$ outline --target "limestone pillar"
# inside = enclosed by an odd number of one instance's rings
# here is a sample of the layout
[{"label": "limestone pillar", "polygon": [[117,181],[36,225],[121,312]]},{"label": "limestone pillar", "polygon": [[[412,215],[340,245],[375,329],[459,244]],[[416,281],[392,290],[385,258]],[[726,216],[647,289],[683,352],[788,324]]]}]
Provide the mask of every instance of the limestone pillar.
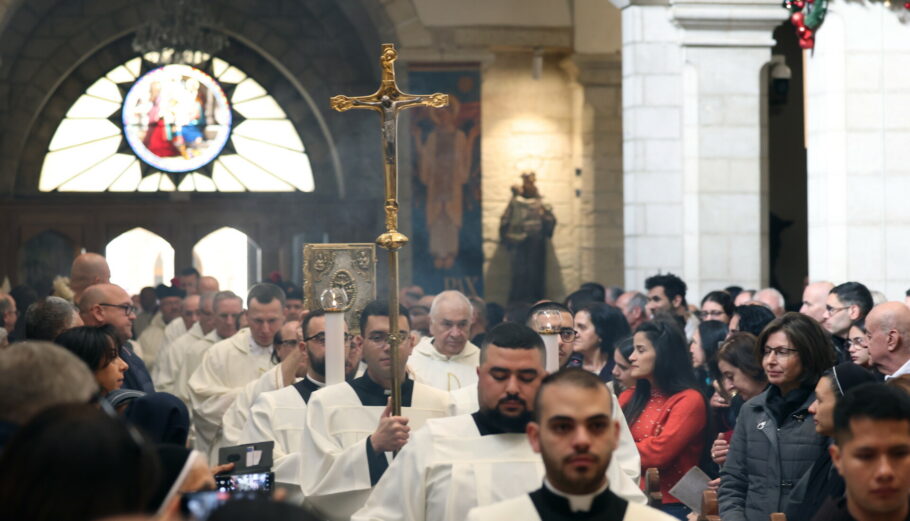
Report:
[{"label": "limestone pillar", "polygon": [[646,277],[659,271],[673,271],[689,284],[689,301],[695,301],[706,292],[734,283],[757,288],[767,282],[766,191],[765,161],[763,68],[770,60],[773,30],[787,15],[776,0],[756,0],[746,4],[678,1],[666,5],[644,0],[623,5],[624,183],[626,286],[641,288]]},{"label": "limestone pillar", "polygon": [[910,271],[907,266],[910,255],[910,139],[910,26],[902,22],[899,13],[877,2],[848,3],[836,0],[830,3],[824,23],[817,34],[815,52],[805,55],[807,100],[808,162],[809,274],[811,279],[826,279],[838,283],[850,280],[860,280],[871,289],[883,291],[890,300],[902,300],[910,282]]}]

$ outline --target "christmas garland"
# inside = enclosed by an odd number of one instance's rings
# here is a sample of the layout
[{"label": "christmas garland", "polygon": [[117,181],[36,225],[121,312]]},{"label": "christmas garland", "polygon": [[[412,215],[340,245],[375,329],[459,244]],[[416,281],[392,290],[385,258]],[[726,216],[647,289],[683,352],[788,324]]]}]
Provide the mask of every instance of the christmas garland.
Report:
[{"label": "christmas garland", "polygon": [[[799,40],[800,47],[804,49],[813,49],[815,42],[815,35],[824,20],[827,10],[827,5],[829,0],[784,0],[783,6],[791,13],[790,18],[791,23],[795,26]],[[905,9],[910,10],[910,0],[905,0],[903,5]],[[887,6],[889,1],[885,0]]]}]

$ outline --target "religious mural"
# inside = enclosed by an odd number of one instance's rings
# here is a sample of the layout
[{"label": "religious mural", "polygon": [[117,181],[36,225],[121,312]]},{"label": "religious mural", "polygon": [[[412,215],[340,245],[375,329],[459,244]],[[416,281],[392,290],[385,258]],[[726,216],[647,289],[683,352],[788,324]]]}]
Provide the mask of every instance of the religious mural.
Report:
[{"label": "religious mural", "polygon": [[417,108],[411,116],[412,158],[412,212],[413,282],[429,293],[437,293],[446,289],[457,289],[469,295],[483,296],[482,266],[483,262],[481,218],[480,121],[480,70],[476,65],[460,66],[430,67],[412,66],[409,71],[408,91],[417,93],[440,92],[449,94],[450,104],[446,109]]}]

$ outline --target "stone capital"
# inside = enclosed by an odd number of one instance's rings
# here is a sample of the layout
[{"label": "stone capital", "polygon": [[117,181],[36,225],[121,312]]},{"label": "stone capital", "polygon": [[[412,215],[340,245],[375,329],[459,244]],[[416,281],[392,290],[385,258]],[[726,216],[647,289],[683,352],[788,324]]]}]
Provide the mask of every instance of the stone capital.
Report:
[{"label": "stone capital", "polygon": [[683,29],[681,42],[683,46],[756,47],[772,47],[775,43],[772,30],[788,17],[788,11],[781,7],[779,0],[670,0],[671,14],[675,23]]}]

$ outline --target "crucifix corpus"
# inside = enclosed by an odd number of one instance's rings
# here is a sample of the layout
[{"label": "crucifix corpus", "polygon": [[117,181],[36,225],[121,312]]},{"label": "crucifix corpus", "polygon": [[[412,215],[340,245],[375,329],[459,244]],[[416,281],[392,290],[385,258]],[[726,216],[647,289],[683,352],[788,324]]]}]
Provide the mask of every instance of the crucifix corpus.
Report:
[{"label": "crucifix corpus", "polygon": [[376,239],[377,244],[389,252],[389,334],[388,341],[390,345],[393,378],[391,392],[392,414],[397,416],[401,414],[401,383],[399,346],[403,339],[399,332],[398,322],[399,316],[398,307],[399,277],[398,250],[408,242],[408,238],[397,230],[398,222],[397,126],[398,112],[403,109],[420,106],[439,108],[448,106],[448,95],[439,93],[427,95],[415,95],[401,92],[396,84],[394,66],[397,54],[393,44],[383,44],[380,59],[382,74],[381,84],[377,91],[369,96],[351,97],[340,95],[332,97],[330,101],[331,108],[342,113],[350,109],[370,109],[379,113],[381,120],[381,140],[385,180],[385,232]]}]

